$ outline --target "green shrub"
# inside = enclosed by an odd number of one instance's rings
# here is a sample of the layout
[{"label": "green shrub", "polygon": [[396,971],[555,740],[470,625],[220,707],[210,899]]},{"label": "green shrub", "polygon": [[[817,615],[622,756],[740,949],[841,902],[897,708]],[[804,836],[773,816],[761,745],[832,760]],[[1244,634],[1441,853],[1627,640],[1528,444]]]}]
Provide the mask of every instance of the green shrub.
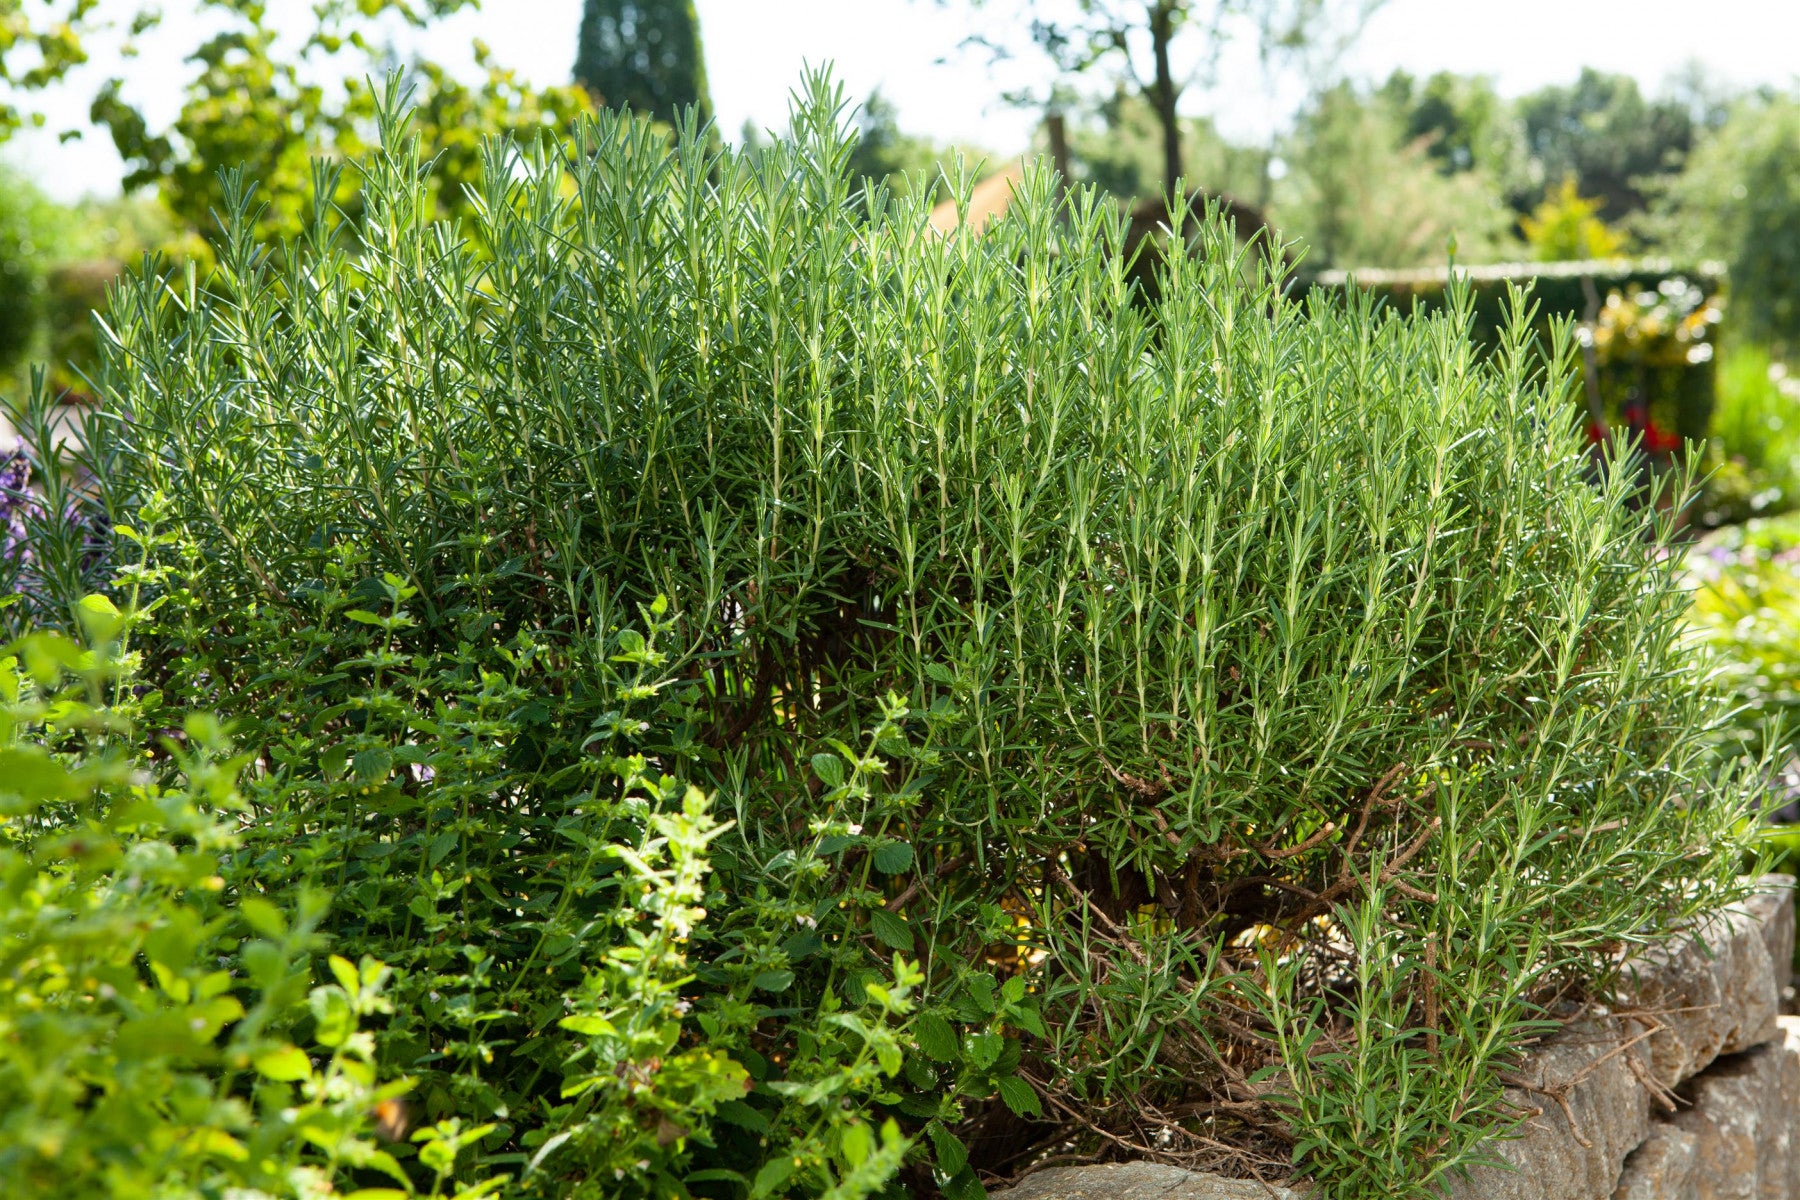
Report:
[{"label": "green shrub", "polygon": [[[370,839],[291,864],[280,861],[312,832],[279,816],[298,790],[325,791],[348,774],[346,794],[382,803],[385,789],[368,786],[371,759],[390,758],[375,736],[353,754],[270,780],[256,764],[241,796],[232,785],[250,760],[227,754],[216,722],[190,716],[171,739],[161,690],[137,697],[115,638],[128,619],[97,595],[81,602],[82,622],[115,654],[98,665],[61,637],[30,633],[1,658],[0,919],[9,976],[0,986],[0,1164],[29,1197],[197,1197],[235,1186],[282,1198],[326,1195],[333,1180],[373,1182],[363,1200],[432,1195],[473,1200],[501,1185],[493,1166],[511,1166],[518,1194],[601,1197],[679,1194],[690,1141],[709,1143],[720,1115],[761,1133],[764,1191],[839,1163],[839,1196],[865,1196],[893,1174],[908,1146],[893,1121],[868,1121],[865,1102],[898,1070],[918,969],[896,955],[886,982],[865,973],[795,1026],[807,1049],[765,1117],[743,1101],[768,1064],[709,1015],[689,1017],[687,942],[703,937],[707,844],[724,832],[701,793],[646,773],[641,756],[600,762],[625,775],[541,832],[550,865],[516,853],[506,885],[556,889],[530,921],[499,927],[496,908],[461,897],[442,914],[425,897],[496,892],[463,845],[462,879],[413,879],[407,919],[422,952],[367,912],[326,919],[327,891],[354,907],[374,895],[364,870],[332,877],[331,866],[392,856]],[[438,691],[444,737],[437,746],[392,745],[394,757],[443,772],[439,804],[469,799],[453,773],[506,723],[464,724],[455,687]],[[556,1073],[539,1102],[484,1084],[482,1068],[512,1043],[497,1034],[510,1002],[544,1023],[519,1068]],[[776,903],[748,923],[755,936],[795,928],[793,909]],[[399,977],[377,959],[322,953],[385,944],[405,963]],[[467,1038],[422,1056],[413,1039],[432,1024]],[[150,783],[137,768],[144,727],[163,728]],[[420,864],[451,866],[429,821],[418,838]],[[617,659],[655,664],[654,645],[625,632]],[[516,931],[530,951],[505,973],[488,970]],[[840,793],[854,801],[873,763],[851,757]],[[788,983],[758,968],[742,990],[785,991]],[[477,1152],[509,1143],[532,1149],[531,1158]],[[311,1058],[288,1041],[306,1029],[317,1048]],[[500,1126],[515,1098],[528,1126]],[[795,873],[820,873],[802,846]],[[315,967],[337,981],[306,991]],[[396,1057],[413,1068],[410,1078],[389,1075]],[[464,1069],[432,1069],[440,1055]],[[263,823],[239,826],[246,809]]]},{"label": "green shrub", "polygon": [[[371,1107],[392,1102],[405,1085],[378,1086],[371,1067],[372,1045],[357,1023],[390,1010],[380,992],[388,971],[377,961],[329,960],[335,982],[308,988],[324,897],[303,892],[288,911],[226,884],[219,872],[237,845],[241,803],[233,784],[247,760],[232,755],[215,722],[191,716],[143,761],[144,723],[172,715],[123,691],[122,616],[98,595],[81,606],[94,649],[40,632],[0,650],[0,1047],[0,1172],[11,1196],[195,1198],[228,1194],[311,1198],[357,1167],[405,1178],[373,1138]],[[293,1044],[304,1028],[311,1053]]]},{"label": "green shrub", "polygon": [[1549,187],[1532,215],[1521,218],[1522,231],[1535,259],[1539,261],[1587,261],[1620,257],[1626,246],[1625,234],[1612,229],[1597,215],[1603,206],[1603,201],[1581,196],[1573,174],[1564,177],[1560,185]]},{"label": "green shrub", "polygon": [[1734,326],[1745,336],[1791,354],[1800,342],[1800,184],[1800,100],[1789,94],[1765,91],[1737,99],[1722,127],[1695,147],[1681,174],[1668,181],[1659,200],[1658,235],[1678,253],[1722,259],[1730,264]]},{"label": "green shrub", "polygon": [[[1592,468],[1575,421],[1567,327],[1540,353],[1519,293],[1494,353],[1474,349],[1468,292],[1453,288],[1447,314],[1400,319],[1357,297],[1299,305],[1209,217],[1167,261],[1153,308],[1133,305],[1119,215],[1091,192],[1060,203],[1046,172],[986,235],[930,233],[922,199],[857,194],[840,99],[816,81],[787,142],[746,157],[605,113],[579,127],[576,148],[492,146],[472,228],[429,223],[430,176],[391,110],[353,232],[322,202],[299,243],[258,245],[247,180],[230,178],[218,274],[207,282],[142,273],[113,297],[88,454],[104,511],[153,514],[157,613],[142,645],[147,683],[228,718],[256,757],[232,877],[280,905],[323,886],[333,950],[387,963],[394,1012],[370,1032],[380,1076],[412,1078],[418,1119],[481,1129],[447,1178],[521,1195],[858,1196],[884,1188],[962,1197],[1049,1154],[1155,1153],[1277,1175],[1291,1163],[1339,1198],[1424,1195],[1505,1126],[1499,1072],[1568,1000],[1603,994],[1620,949],[1732,894],[1747,788],[1713,756],[1720,709],[1684,645],[1669,516],[1638,506],[1634,472]],[[32,603],[54,614],[89,560],[47,545]],[[686,802],[688,784],[714,794],[723,828]]]},{"label": "green shrub", "polygon": [[1708,439],[1708,479],[1700,516],[1703,524],[1715,526],[1784,513],[1800,501],[1800,381],[1789,381],[1784,366],[1774,362],[1762,346],[1728,340],[1721,347],[1717,371],[1717,402]]},{"label": "green shrub", "polygon": [[1733,729],[1755,758],[1770,757],[1779,764],[1795,754],[1794,736],[1800,729],[1800,518],[1790,516],[1755,520],[1713,534],[1690,555],[1695,578],[1692,619],[1706,644],[1717,654],[1722,684],[1738,704]]},{"label": "green shrub", "polygon": [[46,265],[56,257],[59,248],[55,243],[69,232],[67,214],[10,168],[0,168],[0,378],[8,377],[34,345],[41,323]]}]

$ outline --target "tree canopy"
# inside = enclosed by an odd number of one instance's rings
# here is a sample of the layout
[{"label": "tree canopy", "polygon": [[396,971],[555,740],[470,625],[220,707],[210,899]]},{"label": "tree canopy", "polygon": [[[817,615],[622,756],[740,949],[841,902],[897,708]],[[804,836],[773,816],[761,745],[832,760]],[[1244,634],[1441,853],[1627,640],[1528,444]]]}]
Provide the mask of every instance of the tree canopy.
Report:
[{"label": "tree canopy", "polygon": [[[379,70],[386,53],[368,38],[375,19],[391,11],[417,27],[469,5],[471,0],[337,0],[315,7],[316,25],[296,55],[282,46],[267,5],[256,0],[205,0],[228,17],[227,24],[187,57],[195,72],[186,84],[184,106],[170,127],[158,131],[125,96],[123,79],[108,80],[91,107],[94,122],[108,129],[126,166],[126,190],[155,186],[172,213],[192,229],[209,229],[223,203],[219,169],[240,166],[257,185],[263,235],[293,235],[302,227],[315,158],[342,161],[363,152],[372,136],[377,100],[363,79]],[[479,83],[467,84],[439,64],[419,59],[407,64],[400,77],[416,106],[412,129],[428,152],[442,156],[433,194],[440,213],[466,214],[466,185],[477,179],[482,135],[565,128],[588,104],[576,87],[533,89],[514,72],[496,65],[479,41],[474,56],[484,76]],[[339,202],[354,207],[355,178],[340,178]],[[321,74],[341,74],[342,88],[327,88],[316,81]],[[330,60],[340,65],[328,73],[319,68]]]},{"label": "tree canopy", "polygon": [[701,123],[710,120],[712,111],[698,21],[693,0],[586,0],[580,30],[574,77],[605,107],[631,109],[674,125],[679,122],[683,109],[696,107]]}]

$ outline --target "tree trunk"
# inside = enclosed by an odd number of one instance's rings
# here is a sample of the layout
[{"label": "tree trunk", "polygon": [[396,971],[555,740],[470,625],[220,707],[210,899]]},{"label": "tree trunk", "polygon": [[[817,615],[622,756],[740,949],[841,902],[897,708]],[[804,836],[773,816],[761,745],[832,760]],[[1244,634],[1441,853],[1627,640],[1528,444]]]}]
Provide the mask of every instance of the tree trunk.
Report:
[{"label": "tree trunk", "polygon": [[1170,45],[1174,32],[1177,0],[1153,0],[1149,14],[1155,69],[1155,75],[1149,99],[1162,126],[1165,194],[1171,198],[1183,171],[1177,104],[1179,92],[1174,80],[1170,60]]}]

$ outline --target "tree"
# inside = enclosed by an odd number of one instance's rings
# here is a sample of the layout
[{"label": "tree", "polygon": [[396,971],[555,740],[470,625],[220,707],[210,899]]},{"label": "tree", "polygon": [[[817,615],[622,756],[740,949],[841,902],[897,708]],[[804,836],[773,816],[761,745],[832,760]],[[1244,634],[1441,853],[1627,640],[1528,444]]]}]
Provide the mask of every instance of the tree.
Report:
[{"label": "tree", "polygon": [[1624,236],[1610,228],[1598,215],[1600,202],[1580,195],[1574,178],[1567,175],[1559,187],[1551,189],[1531,216],[1523,218],[1520,224],[1534,257],[1540,261],[1563,261],[1608,258],[1621,254],[1627,248]]},{"label": "tree", "polygon": [[[1270,100],[1297,76],[1310,92],[1327,83],[1339,59],[1384,0],[1075,0],[1071,3],[1051,3],[1046,0],[1010,0],[1010,7],[1025,19],[1032,40],[1064,76],[1102,76],[1101,96],[1124,88],[1147,103],[1159,125],[1164,190],[1186,174],[1179,102],[1190,88],[1215,82],[1221,51],[1234,38],[1250,39]],[[1267,149],[1257,202],[1267,202],[1274,158],[1272,143]],[[1009,53],[1001,38],[977,38],[999,54]],[[969,0],[975,6],[997,6],[1001,0]]]},{"label": "tree", "polygon": [[928,190],[935,190],[935,172],[952,152],[925,138],[905,133],[899,126],[897,109],[876,89],[854,116],[857,139],[850,153],[849,168],[852,177],[887,184],[895,193],[905,193],[922,177]]},{"label": "tree", "polygon": [[[33,6],[26,0],[0,0],[0,85],[20,91],[35,91],[61,80],[71,70],[87,60],[82,37],[90,29],[98,0],[41,0]],[[0,98],[0,143],[6,139],[23,124],[41,119],[35,114],[26,112],[4,98]],[[136,33],[144,19],[141,15],[132,27]]]},{"label": "tree", "polygon": [[[1073,177],[1121,197],[1154,197],[1164,190],[1162,135],[1157,117],[1141,97],[1122,91],[1099,107],[1100,122],[1076,124],[1069,140]],[[1219,132],[1211,118],[1191,117],[1181,120],[1181,151],[1184,171],[1189,177],[1204,180],[1209,191],[1248,198],[1258,195],[1266,165],[1261,148],[1233,144]]]},{"label": "tree", "polygon": [[696,107],[702,124],[712,118],[698,18],[693,0],[586,0],[579,36],[574,78],[602,105],[615,108],[627,107],[672,125],[677,124],[685,107]]},{"label": "tree", "polygon": [[1658,201],[1654,230],[1672,253],[1693,258],[1719,258],[1729,263],[1733,327],[1752,339],[1768,341],[1779,353],[1800,350],[1800,95],[1762,94],[1740,99],[1721,129],[1694,149],[1682,173],[1668,183]]},{"label": "tree", "polygon": [[1305,110],[1282,148],[1288,168],[1277,191],[1273,217],[1283,234],[1306,242],[1308,266],[1405,268],[1444,262],[1453,238],[1459,262],[1491,261],[1517,251],[1509,229],[1513,215],[1482,168],[1445,174],[1431,154],[1432,138],[1410,135],[1406,109],[1386,87],[1370,96],[1345,83],[1322,94]]},{"label": "tree", "polygon": [[1690,104],[1676,97],[1647,102],[1631,76],[1612,75],[1584,68],[1574,85],[1545,87],[1518,100],[1517,110],[1534,164],[1534,180],[1509,198],[1520,212],[1528,211],[1541,197],[1543,188],[1572,175],[1581,194],[1599,199],[1601,217],[1613,222],[1647,208],[1645,178],[1678,172],[1695,141],[1695,123]]},{"label": "tree", "polygon": [[1481,168],[1503,181],[1523,169],[1526,157],[1523,138],[1508,106],[1488,76],[1439,72],[1420,83],[1405,71],[1395,70],[1377,91],[1402,114],[1407,140],[1423,140],[1427,152],[1445,175]]},{"label": "tree", "polygon": [[[199,70],[188,83],[183,109],[168,130],[154,131],[140,111],[122,97],[123,80],[108,80],[92,104],[93,120],[108,129],[127,167],[126,190],[155,185],[171,212],[193,229],[208,229],[224,205],[219,169],[242,166],[264,207],[257,228],[262,237],[292,236],[304,226],[314,158],[344,160],[365,150],[379,100],[359,78],[392,67],[366,39],[370,20],[389,10],[418,26],[466,6],[471,0],[336,0],[317,6],[318,22],[297,60],[278,55],[277,35],[262,0],[205,0],[208,6],[229,16],[228,25],[188,57]],[[533,89],[491,61],[485,46],[476,43],[476,60],[487,74],[481,85],[468,86],[433,62],[414,62],[402,72],[417,109],[413,127],[427,153],[444,157],[433,183],[440,213],[467,215],[464,186],[479,177],[480,137],[490,133],[524,133],[567,125],[587,104],[579,88]],[[322,64],[346,53],[361,54],[361,70],[349,69],[341,96],[315,82]],[[339,206],[353,212],[357,179],[340,176]]]},{"label": "tree", "polygon": [[45,265],[53,242],[61,236],[67,215],[31,184],[12,171],[0,167],[0,380],[7,374],[30,348],[37,333],[45,284]]}]

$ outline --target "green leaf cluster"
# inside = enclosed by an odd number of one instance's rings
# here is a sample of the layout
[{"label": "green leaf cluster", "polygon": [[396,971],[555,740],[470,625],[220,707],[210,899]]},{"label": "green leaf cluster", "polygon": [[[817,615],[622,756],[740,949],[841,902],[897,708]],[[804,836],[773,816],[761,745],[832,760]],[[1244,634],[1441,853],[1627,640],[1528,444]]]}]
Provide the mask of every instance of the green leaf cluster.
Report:
[{"label": "green leaf cluster", "polygon": [[[212,231],[224,200],[218,173],[225,167],[243,168],[255,180],[263,203],[256,218],[263,238],[292,237],[304,227],[314,159],[350,160],[368,148],[381,98],[359,72],[375,72],[384,52],[373,38],[376,20],[387,13],[417,28],[469,6],[469,0],[336,0],[316,5],[310,32],[297,54],[283,44],[282,32],[262,0],[207,0],[221,19],[219,30],[187,58],[193,66],[180,112],[168,129],[157,130],[126,96],[126,79],[112,78],[99,89],[90,109],[95,123],[106,128],[126,165],[125,190],[155,185],[166,207],[190,231]],[[474,46],[481,82],[467,84],[435,62],[421,59],[408,64],[403,75],[416,103],[413,128],[436,158],[435,195],[442,216],[466,216],[465,189],[479,175],[481,138],[508,133],[526,140],[564,127],[590,104],[577,86],[532,88],[513,71],[495,64],[486,45]],[[344,186],[332,199],[350,213],[357,210],[354,177],[338,176]],[[343,75],[341,89],[323,82]],[[181,248],[205,254],[205,244]]]},{"label": "green leaf cluster", "polygon": [[[32,633],[0,650],[0,1047],[0,1169],[12,1194],[28,1197],[195,1197],[228,1193],[295,1198],[323,1194],[335,1179],[359,1172],[407,1183],[395,1157],[376,1140],[372,1110],[397,1101],[408,1085],[377,1080],[366,1022],[393,1011],[382,992],[389,971],[377,961],[317,960],[327,897],[316,889],[298,893],[284,909],[227,877],[245,804],[233,783],[248,763],[227,744],[216,721],[192,715],[144,749],[146,732],[174,715],[124,688],[130,661],[121,638],[131,617],[97,594],[81,602],[87,645],[48,633]],[[315,966],[329,966],[329,981],[313,984]]]}]

